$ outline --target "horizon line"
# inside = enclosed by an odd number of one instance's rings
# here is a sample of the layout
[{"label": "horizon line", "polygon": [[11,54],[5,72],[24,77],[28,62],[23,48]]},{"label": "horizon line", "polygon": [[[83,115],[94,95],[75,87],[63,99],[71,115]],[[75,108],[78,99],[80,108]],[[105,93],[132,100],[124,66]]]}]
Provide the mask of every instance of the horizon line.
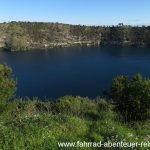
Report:
[{"label": "horizon line", "polygon": [[80,26],[78,25],[83,26],[96,26],[94,27],[103,26],[109,27],[116,26],[120,26],[118,25],[122,24],[122,26],[129,26],[133,27],[131,26],[135,27],[138,26],[136,27],[141,27],[146,26],[146,27],[150,26],[150,24],[143,24],[145,23],[141,24],[133,24],[135,25],[131,24],[125,24],[122,22],[117,23],[119,24],[106,24],[96,25],[92,24],[94,25],[90,24],[79,24],[81,23],[77,24],[70,23],[60,22],[56,22],[58,21],[54,22],[50,21],[51,22],[47,21],[28,21],[30,20],[26,21],[28,20],[24,21],[26,20],[23,21],[19,20],[21,21],[17,20],[19,21],[11,20],[13,21],[0,21],[0,24],[11,23],[16,22],[17,23],[21,22],[26,23],[47,23],[62,24],[67,25]]}]

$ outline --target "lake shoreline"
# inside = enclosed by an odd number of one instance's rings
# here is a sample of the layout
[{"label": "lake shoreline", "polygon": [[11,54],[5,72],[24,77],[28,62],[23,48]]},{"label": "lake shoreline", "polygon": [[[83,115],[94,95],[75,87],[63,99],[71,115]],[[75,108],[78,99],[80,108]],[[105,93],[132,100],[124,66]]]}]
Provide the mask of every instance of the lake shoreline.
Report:
[{"label": "lake shoreline", "polygon": [[24,52],[28,51],[32,51],[43,50],[43,51],[48,50],[57,49],[72,48],[97,48],[110,47],[114,47],[127,48],[131,48],[129,47],[136,48],[150,48],[150,47],[149,47],[145,45],[139,45],[125,44],[121,45],[123,44],[104,44],[100,45],[85,43],[87,44],[83,43],[85,44],[75,44],[77,45],[73,44],[62,46],[63,45],[59,46],[61,45],[57,46],[45,47],[34,47],[23,50],[14,50],[2,48],[0,48],[0,51],[16,52],[19,52],[24,51]]}]

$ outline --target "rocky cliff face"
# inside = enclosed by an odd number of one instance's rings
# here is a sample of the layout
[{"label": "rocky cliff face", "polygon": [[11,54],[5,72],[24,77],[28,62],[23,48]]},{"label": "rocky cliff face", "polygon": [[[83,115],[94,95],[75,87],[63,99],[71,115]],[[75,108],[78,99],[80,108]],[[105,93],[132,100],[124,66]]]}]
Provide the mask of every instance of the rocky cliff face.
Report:
[{"label": "rocky cliff face", "polygon": [[0,48],[6,47],[5,46],[6,36],[1,36],[0,39]]},{"label": "rocky cliff face", "polygon": [[0,38],[0,47],[3,47],[4,42],[2,38]]},{"label": "rocky cliff face", "polygon": [[61,47],[78,46],[84,45],[88,46],[92,45],[96,46],[103,45],[122,45],[120,46],[128,45],[132,45],[145,46],[150,45],[150,27],[135,27],[127,26],[105,27],[89,26],[71,25],[55,23],[51,23],[21,22],[12,22],[8,23],[1,23],[0,26],[0,47],[2,47],[8,50],[14,51],[21,50],[27,50],[36,48],[45,49],[56,47]]},{"label": "rocky cliff face", "polygon": [[[24,50],[36,48],[47,48],[60,47],[64,47],[80,45],[85,45],[100,44],[101,33],[100,32],[95,36],[90,36],[88,30],[92,30],[92,29],[88,27],[78,26],[74,26],[62,24],[55,23],[36,23],[14,22],[10,22],[12,23],[1,24],[0,28],[3,32],[0,35],[0,46],[3,47],[12,51],[17,50]],[[1,35],[6,35],[4,39]]]}]

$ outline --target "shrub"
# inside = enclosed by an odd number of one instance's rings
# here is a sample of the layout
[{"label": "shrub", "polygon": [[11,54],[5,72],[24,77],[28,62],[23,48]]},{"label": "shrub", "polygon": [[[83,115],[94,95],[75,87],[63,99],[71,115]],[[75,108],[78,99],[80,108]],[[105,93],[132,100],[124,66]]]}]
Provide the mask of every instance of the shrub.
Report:
[{"label": "shrub", "polygon": [[5,65],[0,64],[0,104],[2,104],[8,100],[13,97],[16,91],[16,82],[12,77],[12,69],[9,67]]},{"label": "shrub", "polygon": [[99,120],[95,122],[91,128],[92,136],[94,132],[95,134],[100,136],[103,137],[103,142],[110,141],[114,142],[115,141],[124,141],[122,140],[128,141],[128,142],[133,140],[135,143],[135,135],[134,131],[126,126],[126,125],[116,121],[105,119],[107,120]]},{"label": "shrub", "polygon": [[112,106],[111,105],[109,102],[104,99],[99,99],[97,102],[98,110],[101,111],[106,111],[110,110]]},{"label": "shrub", "polygon": [[57,101],[57,107],[59,108],[59,112],[67,113],[70,114],[70,113],[73,114],[79,114],[80,110],[80,106],[81,102],[79,98],[77,97],[67,96],[65,96],[61,98]]},{"label": "shrub", "polygon": [[124,76],[119,76],[115,78],[111,88],[110,97],[112,98],[116,105],[117,110],[119,110],[124,117],[126,121],[137,120],[143,120],[148,118],[148,113],[147,113],[150,108],[150,80],[148,79],[143,78],[140,74],[136,74],[130,81],[128,77]]}]

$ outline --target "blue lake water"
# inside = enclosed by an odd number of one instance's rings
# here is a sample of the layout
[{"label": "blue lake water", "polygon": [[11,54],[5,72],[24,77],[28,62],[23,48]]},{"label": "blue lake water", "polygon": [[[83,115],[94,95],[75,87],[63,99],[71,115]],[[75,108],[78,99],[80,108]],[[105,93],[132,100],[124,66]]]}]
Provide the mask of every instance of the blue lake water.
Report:
[{"label": "blue lake water", "polygon": [[127,75],[131,76],[137,73],[140,73],[146,77],[150,77],[150,48],[134,48],[128,47],[124,48],[118,47],[103,47],[99,48],[87,47],[83,47],[81,48],[65,48],[45,50],[37,50],[22,52],[0,52],[0,63],[4,63],[12,67],[14,75],[18,82],[17,97],[23,97],[27,96],[30,97],[51,98],[55,98],[66,95],[74,95],[87,96],[93,98],[102,94],[103,91],[109,89],[112,82],[112,78],[118,75]]}]

